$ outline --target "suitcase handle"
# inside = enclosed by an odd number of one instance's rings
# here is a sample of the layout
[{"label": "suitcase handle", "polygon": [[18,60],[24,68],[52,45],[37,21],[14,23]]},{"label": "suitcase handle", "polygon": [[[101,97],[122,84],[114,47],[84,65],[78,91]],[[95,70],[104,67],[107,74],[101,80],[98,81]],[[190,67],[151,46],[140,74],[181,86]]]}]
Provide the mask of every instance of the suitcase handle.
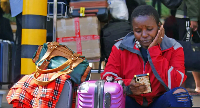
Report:
[{"label": "suitcase handle", "polygon": [[[85,16],[96,16],[96,15],[99,10],[97,9],[93,9],[95,10],[85,10]],[[80,11],[77,12],[80,13]]]}]

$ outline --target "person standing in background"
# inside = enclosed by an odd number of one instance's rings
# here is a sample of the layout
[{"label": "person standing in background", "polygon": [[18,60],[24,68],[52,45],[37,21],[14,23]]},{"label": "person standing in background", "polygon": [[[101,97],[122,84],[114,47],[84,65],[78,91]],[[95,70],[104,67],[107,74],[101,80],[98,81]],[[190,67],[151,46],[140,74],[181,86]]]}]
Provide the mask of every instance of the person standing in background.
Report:
[{"label": "person standing in background", "polygon": [[[181,4],[177,10],[176,15],[176,19],[178,26],[179,36],[179,40],[183,40],[183,38],[185,35],[187,31],[187,29],[191,28],[192,30],[193,37],[192,41],[198,43],[200,42],[200,40],[198,32],[200,32],[200,29],[197,27],[200,26],[200,6],[200,0],[183,0],[182,4]],[[200,94],[200,72],[194,72],[194,71],[192,72],[196,85],[195,91],[190,91],[190,93],[192,96],[194,92],[197,92],[193,95],[198,94]]]},{"label": "person standing in background", "polygon": [[21,42],[22,26],[22,14],[23,0],[10,0],[11,14],[11,16],[16,18],[17,29],[16,34],[15,44],[16,46],[16,56],[14,61],[15,63],[13,64],[15,64],[14,68],[15,72],[14,75],[15,80],[14,78],[14,83],[18,81],[21,77]]},{"label": "person standing in background", "polygon": [[124,0],[126,1],[127,9],[128,7],[129,18],[129,22],[131,22],[132,21],[131,16],[133,10],[138,6],[142,5],[146,5],[146,4],[145,0]]},{"label": "person standing in background", "polygon": [[0,39],[6,40],[13,41],[13,35],[10,23],[9,19],[3,17],[4,12],[2,8],[0,6]]},{"label": "person standing in background", "polygon": [[159,0],[152,0],[152,5],[155,9],[156,2],[157,4],[157,9],[160,19],[161,17],[161,1]]}]

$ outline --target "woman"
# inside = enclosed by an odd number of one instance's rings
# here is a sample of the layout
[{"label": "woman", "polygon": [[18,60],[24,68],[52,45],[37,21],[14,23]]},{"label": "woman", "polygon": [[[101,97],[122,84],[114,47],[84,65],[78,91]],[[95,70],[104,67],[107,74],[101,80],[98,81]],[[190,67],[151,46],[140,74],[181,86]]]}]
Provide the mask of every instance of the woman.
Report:
[{"label": "woman", "polygon": [[[191,98],[187,91],[183,88],[179,87],[186,79],[184,63],[184,54],[183,49],[180,44],[173,39],[169,38],[164,35],[164,29],[159,20],[159,16],[156,10],[151,6],[147,5],[143,5],[137,7],[133,12],[131,17],[132,21],[133,32],[129,33],[124,39],[116,43],[113,47],[106,66],[104,71],[101,75],[101,79],[106,79],[107,76],[111,76],[116,80],[122,79],[124,81],[127,90],[126,93],[128,95],[126,98],[126,108],[140,108],[144,107],[153,108],[179,107],[191,107],[192,105]],[[149,73],[150,80],[152,91],[151,93],[143,93],[147,89],[145,85],[136,82],[134,76],[134,75],[145,74]],[[164,84],[162,85],[160,81],[155,77],[158,75],[154,75],[155,72],[159,75]],[[167,88],[170,91],[166,91],[164,87],[165,84]]]}]

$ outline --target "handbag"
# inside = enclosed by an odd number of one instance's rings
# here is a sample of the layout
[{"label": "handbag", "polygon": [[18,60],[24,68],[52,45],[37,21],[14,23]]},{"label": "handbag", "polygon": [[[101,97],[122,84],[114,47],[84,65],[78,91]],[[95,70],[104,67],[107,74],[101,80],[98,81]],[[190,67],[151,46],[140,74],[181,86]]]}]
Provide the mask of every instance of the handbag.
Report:
[{"label": "handbag", "polygon": [[[199,67],[200,61],[200,43],[194,43],[192,40],[193,37],[191,35],[189,41],[183,41],[186,37],[186,35],[185,35],[182,41],[178,41],[182,46],[184,51],[185,61],[185,66],[186,70],[191,71],[199,71],[200,73],[200,65]],[[200,37],[200,35],[199,35],[198,31],[196,31],[198,36]]]},{"label": "handbag", "polygon": [[176,9],[181,5],[182,1],[183,0],[160,0],[167,8],[172,9]]},{"label": "handbag", "polygon": [[[39,46],[33,57],[33,61],[36,65],[36,71],[34,74],[35,83],[43,86],[49,83],[54,80],[60,76],[64,74],[68,74],[71,78],[76,84],[80,84],[80,83],[88,80],[90,76],[90,72],[91,68],[89,65],[89,62],[84,58],[86,57],[82,56],[81,55],[74,52],[66,46],[65,45],[61,45],[57,42],[49,42],[47,43],[46,43],[41,46]],[[55,73],[50,79],[49,81],[42,81],[37,79],[41,74],[52,73],[54,72]]]}]

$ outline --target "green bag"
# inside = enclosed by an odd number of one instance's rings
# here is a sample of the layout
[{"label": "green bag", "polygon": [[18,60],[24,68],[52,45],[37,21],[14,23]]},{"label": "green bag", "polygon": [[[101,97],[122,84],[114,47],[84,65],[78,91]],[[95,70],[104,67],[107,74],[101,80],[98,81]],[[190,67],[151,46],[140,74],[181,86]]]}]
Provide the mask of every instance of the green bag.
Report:
[{"label": "green bag", "polygon": [[[33,57],[33,61],[36,65],[37,67],[36,72],[39,72],[39,74],[43,74],[51,72],[60,72],[60,74],[66,74],[63,72],[69,72],[67,73],[76,84],[80,84],[82,82],[89,80],[91,67],[89,67],[89,62],[84,58],[86,57],[82,56],[81,55],[74,52],[66,46],[62,45],[58,45],[60,44],[56,42],[51,42],[43,44],[43,46],[39,46]],[[59,77],[57,76],[59,75],[55,76],[53,77]],[[46,85],[44,84],[39,84],[42,85]],[[38,75],[35,76],[38,77]],[[71,70],[70,72],[68,71]],[[70,62],[67,62],[68,61]]]}]

